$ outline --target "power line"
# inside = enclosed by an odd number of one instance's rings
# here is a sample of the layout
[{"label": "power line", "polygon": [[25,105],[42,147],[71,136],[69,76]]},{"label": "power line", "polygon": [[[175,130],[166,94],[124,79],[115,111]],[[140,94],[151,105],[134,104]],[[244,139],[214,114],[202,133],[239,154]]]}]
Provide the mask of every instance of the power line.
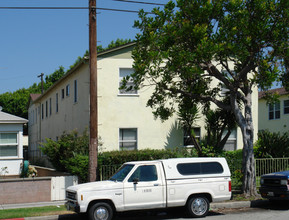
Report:
[{"label": "power line", "polygon": [[[86,10],[90,8],[88,7],[0,7],[0,11],[1,9],[4,10]],[[98,10],[111,11],[122,12],[135,13],[139,13],[139,11],[133,10],[114,9],[108,8],[103,8],[97,7],[94,9]],[[151,12],[147,12],[148,14],[152,14]]]},{"label": "power line", "polygon": [[121,2],[130,3],[145,4],[154,5],[164,6],[165,4],[158,3],[146,2],[137,1],[127,0],[114,0],[112,1],[117,1]]}]

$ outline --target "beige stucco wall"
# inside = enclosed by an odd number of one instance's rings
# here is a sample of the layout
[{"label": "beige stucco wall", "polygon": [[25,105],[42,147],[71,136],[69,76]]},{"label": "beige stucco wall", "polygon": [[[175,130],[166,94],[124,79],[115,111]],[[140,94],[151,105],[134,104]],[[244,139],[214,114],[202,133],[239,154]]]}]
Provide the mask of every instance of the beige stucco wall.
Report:
[{"label": "beige stucco wall", "polygon": [[[89,84],[88,65],[82,65],[66,78],[62,80],[54,87],[47,92],[32,105],[29,108],[29,117],[31,120],[29,124],[29,151],[31,152],[35,151],[36,156],[40,156],[40,152],[37,150],[41,142],[45,142],[45,138],[50,138],[54,140],[65,132],[69,132],[76,129],[80,134],[88,127],[89,119],[89,93],[88,95]],[[74,102],[74,80],[77,80],[77,87],[78,93],[77,102]],[[69,96],[66,96],[66,87],[69,83],[70,91]],[[56,93],[58,93],[58,112],[56,112]],[[46,100],[48,104],[48,114],[46,118]],[[62,89],[64,89],[65,94],[64,98],[62,98]],[[42,103],[44,108],[43,110],[44,118],[41,117],[42,111]],[[51,100],[51,115],[50,112],[50,98]]]},{"label": "beige stucco wall", "polygon": [[284,114],[284,100],[289,100],[289,95],[284,95],[279,98],[280,102],[280,119],[275,119],[269,120],[269,107],[266,103],[266,100],[264,99],[259,99],[259,113],[258,117],[259,123],[259,130],[268,130],[271,132],[281,132],[281,133],[289,131],[289,114]]},{"label": "beige stucco wall", "polygon": [[[139,91],[137,95],[120,95],[118,90],[119,86],[119,68],[132,68],[132,64],[133,60],[126,53],[113,55],[98,59],[98,120],[99,136],[103,144],[100,150],[108,151],[115,150],[119,150],[119,128],[137,128],[137,145],[138,149],[152,148],[157,149],[169,148],[181,146],[183,141],[182,131],[177,125],[175,116],[164,122],[158,119],[154,119],[151,108],[146,107],[146,103],[151,93],[153,88],[144,88]],[[76,129],[81,133],[89,126],[89,69],[88,64],[83,64],[74,72],[62,80],[55,86],[47,92],[32,105],[30,106],[29,111],[30,115],[38,109],[37,122],[29,124],[30,146],[30,151],[36,150],[40,142],[45,142],[45,138],[50,138],[54,141],[58,137],[65,131],[69,132]],[[70,96],[61,100],[61,90],[65,88],[67,84],[70,84]],[[78,102],[74,104],[73,83],[77,78],[78,86]],[[59,112],[55,113],[55,101],[56,93],[58,93],[59,105]],[[51,97],[52,103],[52,115],[49,114],[49,101]],[[41,118],[41,107],[44,103],[44,119]],[[46,117],[45,110],[46,100],[48,103],[48,117]],[[40,152],[35,156],[40,156]]]},{"label": "beige stucco wall", "polygon": [[[146,86],[140,89],[137,95],[127,95],[119,94],[119,68],[132,68],[133,62],[130,54],[130,50],[124,50],[120,52],[114,52],[110,54],[105,54],[99,57],[98,62],[98,121],[99,135],[103,144],[100,150],[108,151],[113,150],[119,150],[119,128],[137,128],[137,141],[138,149],[152,148],[157,149],[170,148],[183,146],[183,131],[179,126],[177,120],[177,115],[164,122],[159,119],[155,119],[152,113],[152,109],[146,106],[147,101],[155,88]],[[52,88],[34,102],[29,109],[29,122],[33,121],[29,125],[29,149],[32,151],[36,150],[40,142],[44,142],[46,137],[55,140],[65,131],[69,132],[76,129],[81,133],[89,126],[89,67],[88,63],[82,64],[60,81]],[[258,127],[257,119],[258,109],[258,90],[254,88],[253,99],[253,113],[255,133],[257,135]],[[201,136],[205,136],[204,119],[202,116],[194,125],[196,127],[201,127]],[[52,103],[52,114],[45,117],[45,104],[47,100],[48,104],[51,97]],[[70,84],[70,97],[61,98],[61,90],[66,88],[66,84]],[[241,131],[238,128],[237,137],[237,147],[238,149],[243,147]],[[74,80],[78,81],[78,101],[74,104]],[[55,105],[56,93],[58,93],[59,111],[56,114]],[[44,119],[41,119],[41,105],[44,104]],[[37,119],[31,120],[32,112],[35,116],[37,110]]]},{"label": "beige stucco wall", "polygon": [[158,119],[154,119],[151,108],[147,107],[146,106],[147,101],[152,93],[153,89],[152,87],[145,87],[139,90],[137,95],[127,95],[119,94],[119,68],[132,68],[133,60],[131,59],[114,58],[100,59],[98,63],[99,71],[99,112],[99,131],[103,144],[103,150],[119,150],[119,128],[137,128],[138,144],[138,149],[152,148],[157,149],[162,149],[165,147],[174,147],[181,146],[183,140],[181,130],[176,127],[176,117],[173,117],[163,123]]}]

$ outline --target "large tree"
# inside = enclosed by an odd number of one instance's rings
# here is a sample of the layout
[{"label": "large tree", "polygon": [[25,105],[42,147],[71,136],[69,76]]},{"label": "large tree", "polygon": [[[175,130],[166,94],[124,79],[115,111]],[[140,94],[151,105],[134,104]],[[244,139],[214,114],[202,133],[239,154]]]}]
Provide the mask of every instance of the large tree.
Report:
[{"label": "large tree", "polygon": [[[148,102],[148,106],[152,107],[155,115],[163,119],[170,117],[176,110],[184,98],[189,99],[194,103],[206,105],[213,103],[218,107],[234,114],[236,121],[242,132],[243,138],[243,158],[242,171],[244,176],[243,181],[243,192],[247,195],[256,195],[256,184],[253,149],[254,132],[252,112],[252,92],[255,86],[267,90],[275,80],[283,79],[285,86],[289,84],[285,82],[289,75],[286,71],[286,63],[288,63],[288,51],[289,0],[177,0],[176,3],[169,1],[163,9],[155,8],[152,15],[141,11],[135,25],[141,31],[137,36],[137,42],[133,52],[135,74],[132,77],[137,88],[147,85],[154,85],[155,90]],[[227,89],[227,96],[229,102],[220,94],[223,88]]]}]

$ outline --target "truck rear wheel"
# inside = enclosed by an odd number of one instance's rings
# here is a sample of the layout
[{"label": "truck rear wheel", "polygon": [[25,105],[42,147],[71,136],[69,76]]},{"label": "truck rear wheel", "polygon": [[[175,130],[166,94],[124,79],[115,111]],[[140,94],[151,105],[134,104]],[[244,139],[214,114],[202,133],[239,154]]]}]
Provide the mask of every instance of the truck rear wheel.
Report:
[{"label": "truck rear wheel", "polygon": [[195,217],[204,217],[208,214],[210,205],[208,200],[206,197],[202,196],[195,196],[190,199],[187,204],[187,208],[190,215],[190,216]]},{"label": "truck rear wheel", "polygon": [[99,202],[91,206],[89,210],[88,211],[88,215],[90,220],[111,220],[113,217],[113,211],[111,207],[108,203],[103,202]]}]

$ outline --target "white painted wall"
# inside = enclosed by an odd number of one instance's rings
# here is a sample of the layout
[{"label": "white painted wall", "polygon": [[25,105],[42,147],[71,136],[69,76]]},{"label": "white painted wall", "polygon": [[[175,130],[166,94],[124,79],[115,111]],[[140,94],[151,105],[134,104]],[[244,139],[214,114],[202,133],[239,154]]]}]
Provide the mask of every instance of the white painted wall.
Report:
[{"label": "white painted wall", "polygon": [[[17,156],[9,157],[0,157],[0,172],[1,172],[1,169],[7,167],[7,169],[5,169],[9,172],[5,174],[6,176],[11,175],[19,175],[21,172],[21,164],[23,161],[23,124],[0,124],[0,132],[10,132],[17,133],[18,141],[18,154]],[[0,175],[2,175],[2,173],[0,173]]]},{"label": "white painted wall", "polygon": [[52,177],[51,180],[51,201],[56,201],[65,200],[65,191],[67,187],[77,185],[78,183],[78,177],[76,176],[61,176],[57,177]]}]

